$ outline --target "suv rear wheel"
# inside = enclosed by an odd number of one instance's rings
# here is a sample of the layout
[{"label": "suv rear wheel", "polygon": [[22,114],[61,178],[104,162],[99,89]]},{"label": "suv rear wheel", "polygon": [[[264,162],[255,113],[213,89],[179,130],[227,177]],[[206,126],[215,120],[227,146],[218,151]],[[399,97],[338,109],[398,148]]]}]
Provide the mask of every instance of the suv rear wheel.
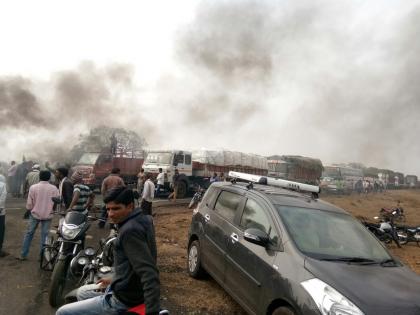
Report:
[{"label": "suv rear wheel", "polygon": [[188,272],[191,277],[195,278],[199,278],[203,276],[204,272],[204,270],[201,265],[201,250],[200,245],[198,240],[194,240],[190,245],[188,251]]},{"label": "suv rear wheel", "polygon": [[272,315],[296,315],[296,314],[293,310],[288,307],[277,307],[272,313]]}]

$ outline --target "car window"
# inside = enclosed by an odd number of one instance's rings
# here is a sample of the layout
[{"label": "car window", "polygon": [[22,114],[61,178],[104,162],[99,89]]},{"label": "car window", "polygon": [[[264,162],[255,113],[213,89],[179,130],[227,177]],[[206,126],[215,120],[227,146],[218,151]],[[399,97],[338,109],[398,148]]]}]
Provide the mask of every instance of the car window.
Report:
[{"label": "car window", "polygon": [[222,191],[217,200],[215,205],[214,210],[225,218],[229,220],[229,221],[233,221],[236,211],[241,201],[241,196],[237,194],[230,192],[226,191]]},{"label": "car window", "polygon": [[205,193],[202,200],[202,203],[210,206],[213,202],[214,201],[218,191],[220,191],[213,186],[210,186]]},{"label": "car window", "polygon": [[179,164],[183,164],[184,162],[184,155],[182,154],[179,154],[175,155],[174,161],[178,162],[176,163]]},{"label": "car window", "polygon": [[276,230],[270,222],[262,206],[258,204],[254,199],[248,199],[245,205],[243,213],[241,218],[240,225],[244,230],[249,228],[253,228],[261,230],[269,235],[270,239],[273,244],[277,244],[278,240],[278,236]]},{"label": "car window", "polygon": [[191,163],[191,155],[185,155],[185,164],[190,165]]}]

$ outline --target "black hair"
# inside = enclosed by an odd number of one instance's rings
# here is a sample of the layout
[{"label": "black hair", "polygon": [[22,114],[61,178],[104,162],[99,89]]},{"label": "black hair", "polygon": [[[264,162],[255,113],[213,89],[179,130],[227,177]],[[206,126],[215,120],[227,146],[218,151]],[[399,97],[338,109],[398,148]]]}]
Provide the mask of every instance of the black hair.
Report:
[{"label": "black hair", "polygon": [[161,168],[157,169],[160,171],[163,171],[163,169]]},{"label": "black hair", "polygon": [[120,168],[116,167],[112,169],[111,172],[113,174],[119,174],[120,172]]},{"label": "black hair", "polygon": [[105,203],[114,202],[118,204],[123,204],[127,206],[128,205],[132,203],[134,203],[134,195],[132,189],[127,188],[124,186],[117,186],[117,187],[110,189],[103,200],[104,202]]},{"label": "black hair", "polygon": [[50,171],[46,170],[42,170],[41,172],[40,170],[39,177],[40,181],[49,181],[51,177],[51,175]]},{"label": "black hair", "polygon": [[68,175],[68,169],[64,167],[59,167],[55,170],[58,171],[61,175],[62,173],[63,177],[67,177]]}]

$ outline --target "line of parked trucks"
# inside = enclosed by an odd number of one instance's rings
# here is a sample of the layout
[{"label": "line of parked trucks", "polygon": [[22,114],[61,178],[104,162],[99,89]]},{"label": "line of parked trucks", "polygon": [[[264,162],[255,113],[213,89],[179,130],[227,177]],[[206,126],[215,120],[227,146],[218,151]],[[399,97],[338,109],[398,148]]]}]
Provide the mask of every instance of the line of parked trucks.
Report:
[{"label": "line of parked trucks", "polygon": [[195,151],[179,150],[153,150],[146,152],[128,153],[119,151],[112,153],[108,152],[83,154],[78,163],[73,167],[73,171],[78,170],[83,174],[84,183],[93,188],[100,187],[102,180],[110,173],[113,168],[118,167],[121,171],[121,176],[127,184],[135,184],[137,180],[137,175],[142,168],[146,171],[156,176],[161,168],[165,176],[165,188],[169,190],[175,170],[178,169],[180,176],[180,181],[178,187],[178,198],[184,197],[198,186],[205,187],[209,185],[211,176],[215,173],[220,176],[223,172],[226,176],[230,171],[234,171],[262,175],[310,184],[318,185],[325,190],[354,190],[358,180],[382,183],[387,188],[418,187],[418,178],[414,175],[405,176],[401,173],[373,168],[357,168],[341,165],[324,166],[321,160],[307,157],[291,155],[276,155],[267,157],[228,150],[199,150]]}]

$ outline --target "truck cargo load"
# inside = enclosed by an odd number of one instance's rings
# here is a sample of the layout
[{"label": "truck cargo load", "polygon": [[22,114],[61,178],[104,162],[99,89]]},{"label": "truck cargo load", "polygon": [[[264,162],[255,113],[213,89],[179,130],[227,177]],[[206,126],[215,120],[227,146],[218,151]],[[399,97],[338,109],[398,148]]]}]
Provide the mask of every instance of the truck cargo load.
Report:
[{"label": "truck cargo load", "polygon": [[265,157],[253,154],[248,154],[240,152],[224,150],[197,150],[193,151],[175,150],[150,150],[143,166],[144,171],[157,175],[159,168],[162,168],[165,178],[165,188],[169,189],[176,168],[180,174],[180,183],[178,187],[178,197],[181,198],[193,189],[196,184],[206,188],[210,183],[210,177],[215,173],[220,176],[222,172],[226,177],[229,171],[235,171],[261,175],[267,175],[268,170],[267,161]]}]

